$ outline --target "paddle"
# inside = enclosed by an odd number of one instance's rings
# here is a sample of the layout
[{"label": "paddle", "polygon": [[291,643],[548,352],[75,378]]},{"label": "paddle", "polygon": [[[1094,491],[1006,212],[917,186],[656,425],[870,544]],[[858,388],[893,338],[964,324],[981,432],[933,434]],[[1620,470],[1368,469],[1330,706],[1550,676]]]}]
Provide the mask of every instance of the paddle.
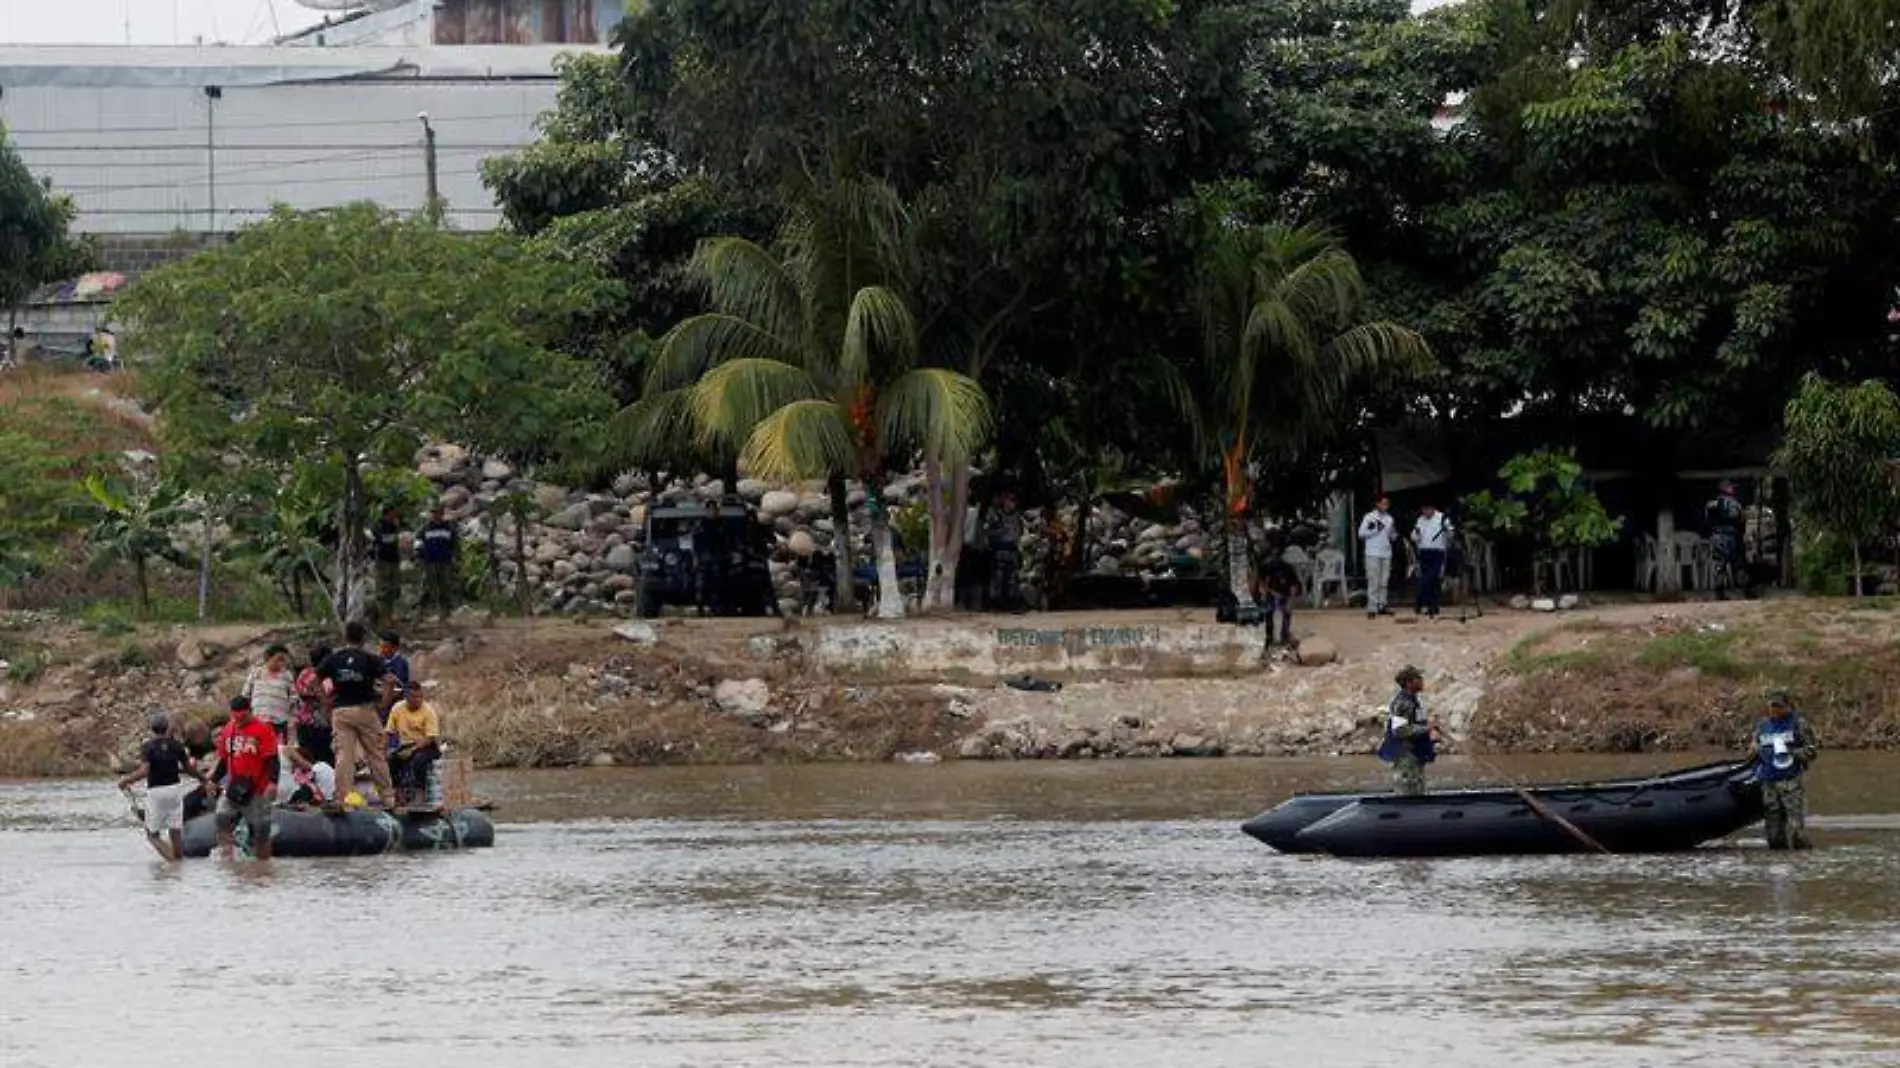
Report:
[{"label": "paddle", "polygon": [[1608,855],[1611,851],[1571,822],[1558,814],[1533,796],[1529,791],[1501,773],[1495,766],[1479,757],[1472,755],[1471,759],[1490,775],[1501,780],[1526,803],[1528,807],[1540,817],[1558,826],[1586,848]]}]

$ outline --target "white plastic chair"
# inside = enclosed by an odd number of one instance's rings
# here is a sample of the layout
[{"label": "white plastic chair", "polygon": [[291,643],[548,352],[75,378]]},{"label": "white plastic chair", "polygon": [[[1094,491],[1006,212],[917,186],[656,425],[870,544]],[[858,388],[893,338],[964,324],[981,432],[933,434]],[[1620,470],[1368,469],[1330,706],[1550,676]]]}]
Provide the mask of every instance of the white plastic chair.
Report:
[{"label": "white plastic chair", "polygon": [[1676,574],[1680,577],[1685,570],[1690,580],[1684,584],[1684,589],[1706,589],[1710,584],[1708,572],[1709,556],[1707,543],[1701,535],[1687,531],[1677,531],[1674,536],[1673,542],[1674,550],[1672,565],[1677,569]]},{"label": "white plastic chair", "polygon": [[1642,591],[1654,590],[1659,573],[1658,550],[1655,536],[1644,534],[1637,539],[1635,545],[1635,572],[1634,579],[1635,589]]},{"label": "white plastic chair", "polygon": [[1317,554],[1312,580],[1308,585],[1314,607],[1319,609],[1325,602],[1325,588],[1336,584],[1343,599],[1350,604],[1351,597],[1346,574],[1346,558],[1342,551],[1328,548],[1320,550]]}]

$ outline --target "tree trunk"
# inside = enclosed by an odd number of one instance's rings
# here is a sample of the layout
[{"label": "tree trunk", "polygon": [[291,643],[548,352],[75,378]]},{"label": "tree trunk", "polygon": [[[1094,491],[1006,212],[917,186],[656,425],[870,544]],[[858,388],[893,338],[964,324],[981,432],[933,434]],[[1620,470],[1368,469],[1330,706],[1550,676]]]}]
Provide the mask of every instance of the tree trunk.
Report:
[{"label": "tree trunk", "polygon": [[342,536],[340,542],[339,574],[336,607],[339,618],[345,622],[357,618],[355,601],[360,595],[360,583],[357,579],[363,523],[363,489],[361,475],[355,456],[351,454],[345,456],[346,486]]},{"label": "tree trunk", "polygon": [[142,555],[138,555],[133,560],[140,611],[142,615],[149,618],[151,614],[151,604],[149,590],[147,563],[146,558]]},{"label": "tree trunk", "polygon": [[487,574],[484,581],[483,591],[484,595],[492,595],[500,589],[498,545],[498,516],[492,513],[486,517],[487,529]]},{"label": "tree trunk", "polygon": [[1862,560],[1860,543],[1856,537],[1853,541],[1854,587],[1854,596],[1860,597],[1865,595],[1862,573]]},{"label": "tree trunk", "polygon": [[836,598],[832,607],[833,614],[843,614],[855,609],[853,558],[847,485],[842,475],[833,475],[826,481],[831,503],[833,527],[833,547],[835,566]]},{"label": "tree trunk", "polygon": [[927,456],[925,461],[926,481],[928,486],[931,530],[926,589],[923,604],[925,612],[955,609],[956,582],[962,546],[969,480],[968,464],[959,464],[946,485],[941,463],[933,456]]},{"label": "tree trunk", "polygon": [[202,526],[203,525],[198,587],[197,620],[202,624],[207,620],[210,588],[211,582],[213,525],[214,517],[208,497],[203,504]]},{"label": "tree trunk", "polygon": [[292,605],[295,616],[301,620],[305,615],[305,602],[301,578],[301,566],[294,566],[291,573],[291,583]]},{"label": "tree trunk", "polygon": [[904,618],[905,610],[903,595],[899,584],[893,539],[887,511],[876,509],[871,517],[871,536],[878,577],[879,597],[877,611],[879,618],[891,620]]},{"label": "tree trunk", "polygon": [[515,560],[517,567],[517,591],[521,615],[525,618],[532,616],[532,596],[530,583],[526,566],[525,536],[526,520],[518,515],[515,519]]},{"label": "tree trunk", "polygon": [[1227,520],[1227,548],[1230,588],[1236,600],[1237,608],[1249,608],[1254,604],[1253,591],[1253,572],[1244,517],[1230,515]]}]

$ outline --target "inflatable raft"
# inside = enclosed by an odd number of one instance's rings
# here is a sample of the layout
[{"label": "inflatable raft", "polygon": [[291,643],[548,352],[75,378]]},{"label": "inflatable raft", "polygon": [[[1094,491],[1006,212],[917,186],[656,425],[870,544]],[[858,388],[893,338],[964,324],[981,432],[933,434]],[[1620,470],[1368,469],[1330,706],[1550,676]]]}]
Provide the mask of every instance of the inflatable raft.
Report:
[{"label": "inflatable raft", "polygon": [[[1411,797],[1388,794],[1300,794],[1242,824],[1243,832],[1283,853],[1324,853],[1347,857],[1441,856],[1580,852],[1590,847],[1528,803],[1515,789],[1494,787],[1434,792]],[[1750,760],[1695,767],[1649,777],[1604,782],[1532,786],[1525,789],[1546,811],[1562,817],[1613,853],[1684,851],[1743,829],[1762,818],[1762,798]]]},{"label": "inflatable raft", "polygon": [[[273,815],[273,855],[283,857],[341,857],[403,852],[439,852],[493,846],[496,833],[492,822],[480,808],[458,808],[445,815],[426,813],[395,815],[371,809],[333,815],[317,809],[278,808]],[[215,817],[207,813],[187,821],[183,838],[186,857],[208,857],[216,847]],[[240,825],[235,836],[239,847],[248,851],[248,829]]]}]

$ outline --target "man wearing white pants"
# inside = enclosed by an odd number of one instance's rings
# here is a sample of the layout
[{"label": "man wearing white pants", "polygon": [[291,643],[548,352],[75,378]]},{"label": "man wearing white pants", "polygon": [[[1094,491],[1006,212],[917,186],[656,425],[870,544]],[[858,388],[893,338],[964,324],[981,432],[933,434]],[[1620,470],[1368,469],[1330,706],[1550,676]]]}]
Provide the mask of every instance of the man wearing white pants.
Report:
[{"label": "man wearing white pants", "polygon": [[1368,618],[1389,613],[1387,607],[1396,524],[1389,512],[1390,498],[1382,493],[1375,501],[1373,509],[1362,519],[1358,533],[1363,543],[1367,578],[1367,600]]},{"label": "man wearing white pants", "polygon": [[[161,857],[174,862],[182,859],[182,836],[186,790],[183,784],[184,777],[189,776],[202,782],[203,777],[185,746],[170,734],[170,719],[164,712],[155,712],[150,718],[151,736],[142,747],[140,764],[119,782],[120,790],[128,792],[134,782],[144,778],[147,788],[143,812],[148,840]],[[169,853],[162,838],[169,838]]]}]

